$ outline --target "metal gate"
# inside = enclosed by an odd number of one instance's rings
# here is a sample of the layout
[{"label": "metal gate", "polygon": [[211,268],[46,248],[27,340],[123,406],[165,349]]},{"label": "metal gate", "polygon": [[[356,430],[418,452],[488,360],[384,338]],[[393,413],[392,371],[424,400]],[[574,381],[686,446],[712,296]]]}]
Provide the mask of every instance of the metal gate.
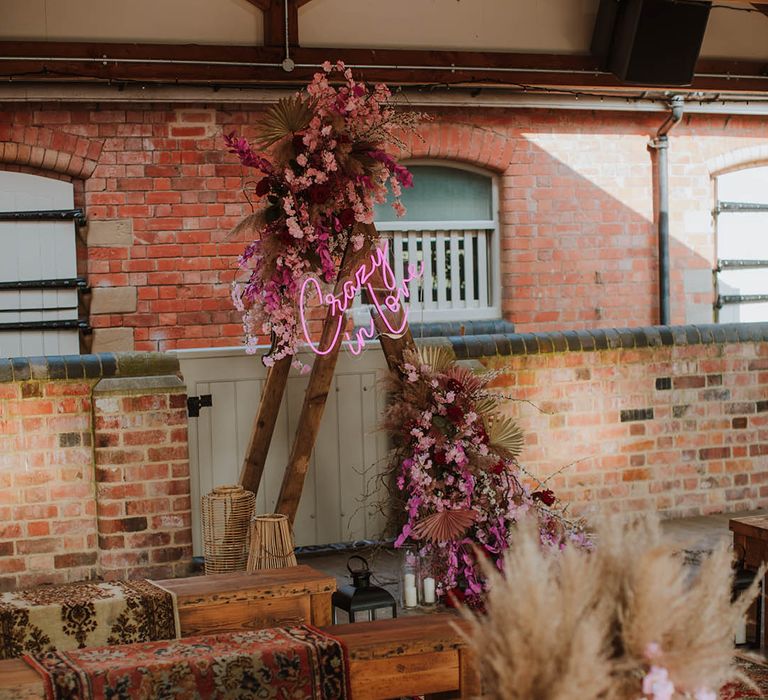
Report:
[{"label": "metal gate", "polygon": [[[378,537],[386,521],[380,507],[386,497],[378,478],[388,450],[386,436],[377,429],[384,404],[384,392],[379,381],[386,372],[386,364],[379,344],[368,345],[362,356],[354,357],[343,351],[340,357],[305,484],[294,528],[297,545],[323,544]],[[193,413],[199,411],[199,416],[189,418],[189,439],[192,503],[193,543],[195,554],[201,554],[200,498],[215,486],[237,482],[266,375],[259,357],[246,355],[243,349],[177,350]],[[257,499],[257,512],[273,513],[281,483],[283,470],[287,462],[308,378],[291,371]]]}]

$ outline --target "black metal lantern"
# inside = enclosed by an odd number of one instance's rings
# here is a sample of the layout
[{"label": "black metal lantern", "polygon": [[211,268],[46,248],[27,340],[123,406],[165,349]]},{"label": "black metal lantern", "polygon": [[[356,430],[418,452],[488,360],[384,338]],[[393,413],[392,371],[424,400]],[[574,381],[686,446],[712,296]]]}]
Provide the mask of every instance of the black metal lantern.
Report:
[{"label": "black metal lantern", "polygon": [[[337,608],[346,611],[350,622],[356,622],[356,616],[361,613],[366,613],[364,620],[376,620],[376,610],[385,609],[391,609],[392,617],[397,617],[396,602],[393,596],[383,588],[370,584],[371,572],[367,561],[362,556],[354,555],[348,559],[347,567],[352,579],[352,584],[343,586],[332,595],[332,610],[333,623],[337,624]],[[354,560],[359,560],[362,564],[362,568],[354,569],[349,564]]]}]

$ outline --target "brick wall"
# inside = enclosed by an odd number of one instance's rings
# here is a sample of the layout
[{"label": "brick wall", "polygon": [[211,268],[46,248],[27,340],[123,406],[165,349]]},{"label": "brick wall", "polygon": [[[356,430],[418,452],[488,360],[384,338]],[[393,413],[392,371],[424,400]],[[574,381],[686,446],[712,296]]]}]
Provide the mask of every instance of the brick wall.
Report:
[{"label": "brick wall", "polygon": [[508,409],[526,431],[526,446],[520,460],[522,465],[538,478],[552,477],[549,484],[575,512],[592,513],[597,511],[660,512],[670,516],[688,516],[768,507],[768,324],[735,324],[731,325],[582,331],[578,332],[503,335],[450,339],[458,357],[478,359],[484,366],[503,371],[495,386],[515,399]]},{"label": "brick wall", "polygon": [[189,477],[184,386],[176,375],[178,363],[171,358],[140,354],[104,355],[0,360],[0,590],[91,578],[164,577],[186,573],[191,556]]},{"label": "brick wall", "polygon": [[[73,179],[88,217],[87,275],[94,289],[90,320],[95,329],[93,351],[141,350],[238,345],[242,337],[241,323],[229,300],[229,287],[244,240],[228,236],[229,229],[250,209],[241,192],[245,171],[221,147],[221,133],[235,129],[252,136],[259,108],[250,106],[119,104],[103,105],[8,104],[0,113],[0,166]],[[652,325],[658,318],[652,160],[646,144],[664,117],[660,114],[492,109],[441,109],[423,130],[424,142],[414,139],[404,156],[462,161],[496,174],[500,188],[503,313],[523,331]],[[767,160],[768,124],[762,117],[687,115],[670,136],[673,322],[678,323],[711,321],[712,290],[706,286],[714,259],[712,174],[728,168]]]}]

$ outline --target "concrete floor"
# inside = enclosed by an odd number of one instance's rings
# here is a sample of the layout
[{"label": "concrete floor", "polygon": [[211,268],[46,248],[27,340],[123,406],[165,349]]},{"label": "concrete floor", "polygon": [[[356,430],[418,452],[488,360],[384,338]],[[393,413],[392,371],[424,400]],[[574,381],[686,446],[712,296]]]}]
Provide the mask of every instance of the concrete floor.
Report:
[{"label": "concrete floor", "polygon": [[[373,573],[372,582],[388,590],[398,602],[398,615],[426,612],[422,610],[403,610],[400,606],[400,575],[401,553],[386,546],[377,546],[345,551],[337,550],[330,552],[299,554],[299,563],[306,564],[337,578],[339,586],[350,583],[351,579],[346,568],[348,558],[353,554],[362,555],[368,562]],[[692,564],[698,563],[702,555],[710,551],[723,539],[730,541],[731,537],[728,524],[731,518],[749,515],[768,515],[768,510],[739,513],[732,513],[662,521],[662,528],[666,535],[680,550],[685,552],[688,559]]]}]

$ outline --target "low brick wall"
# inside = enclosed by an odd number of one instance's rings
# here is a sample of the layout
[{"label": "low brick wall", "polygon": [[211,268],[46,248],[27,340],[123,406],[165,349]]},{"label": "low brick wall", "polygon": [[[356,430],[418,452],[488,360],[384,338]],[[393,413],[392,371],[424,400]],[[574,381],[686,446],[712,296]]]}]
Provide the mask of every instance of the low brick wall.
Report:
[{"label": "low brick wall", "polygon": [[479,360],[484,366],[503,371],[495,386],[517,400],[508,409],[526,431],[527,441],[520,463],[539,478],[551,477],[549,484],[576,512],[617,511],[627,512],[658,511],[670,516],[688,516],[768,507],[768,324],[717,325],[596,330],[560,333],[514,334],[448,338],[458,358]]},{"label": "low brick wall", "polygon": [[123,353],[96,355],[0,360],[0,590],[100,577],[109,579],[146,576],[167,577],[186,573],[191,559],[190,501],[185,387],[178,376],[178,360],[159,354]]}]

